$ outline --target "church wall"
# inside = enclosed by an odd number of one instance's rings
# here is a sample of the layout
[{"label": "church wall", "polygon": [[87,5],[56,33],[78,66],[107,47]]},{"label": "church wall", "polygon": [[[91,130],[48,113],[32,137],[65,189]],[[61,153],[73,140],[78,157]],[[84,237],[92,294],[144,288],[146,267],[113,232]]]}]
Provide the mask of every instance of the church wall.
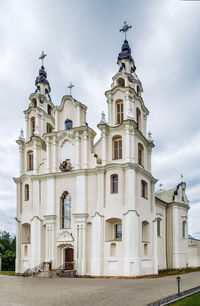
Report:
[{"label": "church wall", "polygon": [[188,241],[188,263],[189,267],[199,267],[200,265],[200,240],[189,238]]}]

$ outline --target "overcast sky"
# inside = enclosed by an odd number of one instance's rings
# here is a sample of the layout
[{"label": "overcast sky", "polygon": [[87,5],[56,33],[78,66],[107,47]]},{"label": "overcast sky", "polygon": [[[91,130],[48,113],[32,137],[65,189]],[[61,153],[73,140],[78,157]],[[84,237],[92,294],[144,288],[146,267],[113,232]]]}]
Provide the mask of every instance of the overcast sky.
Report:
[{"label": "overcast sky", "polygon": [[97,131],[96,125],[100,120],[100,114],[103,109],[107,116],[107,106],[104,92],[110,88],[111,78],[118,70],[116,62],[123,40],[123,34],[118,31],[125,20],[134,27],[128,32],[128,39],[137,68],[136,72],[142,83],[144,91],[143,96],[145,104],[150,112],[148,119],[148,128],[152,133],[155,145],[152,157],[152,173],[163,185],[163,189],[174,188],[181,180],[182,173],[187,184],[187,194],[190,201],[189,222],[189,233],[200,238],[200,81],[200,1],[158,0],[75,0],[71,1],[65,0],[0,0],[0,129],[1,133],[0,142],[0,229],[15,233],[15,185],[12,178],[19,176],[19,160],[18,147],[14,140],[18,139],[20,127],[25,128],[25,121],[23,111],[28,107],[30,94],[35,91],[35,81],[40,65],[38,58],[43,50],[48,54],[45,61],[45,66],[52,91],[51,96],[55,106],[60,104],[62,96],[69,93],[67,86],[71,80],[75,85],[72,96],[88,106],[87,121],[91,127]]}]

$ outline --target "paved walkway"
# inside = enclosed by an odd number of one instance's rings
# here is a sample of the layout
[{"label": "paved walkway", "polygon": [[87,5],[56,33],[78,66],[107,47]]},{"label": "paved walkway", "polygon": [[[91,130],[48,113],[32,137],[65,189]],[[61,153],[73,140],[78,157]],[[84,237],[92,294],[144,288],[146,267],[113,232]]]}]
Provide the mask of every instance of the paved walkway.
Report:
[{"label": "paved walkway", "polygon": [[[136,279],[132,280],[128,279],[63,279],[59,278],[47,279],[49,278],[22,277],[8,276],[0,275],[0,305],[3,306],[18,305],[16,306],[27,305],[45,305],[53,306],[57,305],[62,306],[66,305],[81,306],[99,305],[114,306],[118,305],[123,306],[129,305],[142,306],[159,299],[176,293],[177,286],[176,281],[176,276],[172,276],[153,279]],[[192,273],[181,275],[181,290],[183,291],[191,288],[200,285],[200,271]]]}]

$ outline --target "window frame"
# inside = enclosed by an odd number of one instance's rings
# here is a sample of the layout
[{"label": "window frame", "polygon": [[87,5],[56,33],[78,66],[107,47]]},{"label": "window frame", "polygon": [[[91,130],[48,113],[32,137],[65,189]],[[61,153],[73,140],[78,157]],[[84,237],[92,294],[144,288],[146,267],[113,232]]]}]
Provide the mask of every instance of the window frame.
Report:
[{"label": "window frame", "polygon": [[[111,184],[110,188],[111,186],[110,191],[111,189],[110,193],[112,194],[114,194],[118,193],[119,183],[119,179],[118,174],[113,174],[111,175],[110,184]],[[115,182],[114,179],[117,178],[117,179]]]},{"label": "window frame", "polygon": [[142,180],[141,181],[141,197],[146,198],[144,199],[148,199],[148,185],[146,181]]},{"label": "window frame", "polygon": [[[70,196],[69,192],[64,192],[60,199],[61,199],[60,217],[60,228],[63,229],[71,229],[72,225],[72,214],[71,207],[72,209],[71,204],[71,194]],[[70,199],[70,203],[64,203],[66,199],[69,195]],[[69,208],[70,214],[70,218],[67,218],[68,210],[68,209]],[[69,226],[67,225],[65,227],[65,221],[66,219],[66,224],[69,220],[70,225]],[[65,211],[65,206],[66,205],[66,209]],[[66,216],[65,214],[66,212]],[[67,207],[68,206],[70,207],[68,207]]]},{"label": "window frame", "polygon": [[122,136],[114,136],[112,139],[113,152],[112,153],[113,157],[112,155],[113,158],[111,159],[115,160],[122,159],[122,153],[123,155],[122,148]]},{"label": "window frame", "polygon": [[32,171],[34,168],[33,153],[33,151],[31,150],[27,152],[27,171]]},{"label": "window frame", "polygon": [[29,201],[30,193],[29,184],[25,184],[24,189],[24,195],[25,197],[24,196],[25,201]]},{"label": "window frame", "polygon": [[[121,241],[122,239],[123,230],[122,229],[122,223],[115,223],[114,226],[114,240],[117,241]],[[117,231],[117,227],[120,226],[121,227],[121,231]],[[117,237],[117,233],[121,233],[120,237]]]},{"label": "window frame", "polygon": [[31,117],[31,136],[34,136],[35,128],[35,117]]},{"label": "window frame", "polygon": [[157,237],[161,237],[161,219],[157,219]]},{"label": "window frame", "polygon": [[187,222],[185,221],[186,220],[182,221],[182,239],[186,239],[186,226]]},{"label": "window frame", "polygon": [[144,167],[144,146],[140,143],[138,143],[138,164],[143,167]]},{"label": "window frame", "polygon": [[123,100],[117,100],[115,103],[115,120],[116,124],[121,124],[123,122],[124,118],[124,111]]},{"label": "window frame", "polygon": [[136,111],[136,113],[137,127],[140,132],[141,130],[141,111],[137,106]]}]

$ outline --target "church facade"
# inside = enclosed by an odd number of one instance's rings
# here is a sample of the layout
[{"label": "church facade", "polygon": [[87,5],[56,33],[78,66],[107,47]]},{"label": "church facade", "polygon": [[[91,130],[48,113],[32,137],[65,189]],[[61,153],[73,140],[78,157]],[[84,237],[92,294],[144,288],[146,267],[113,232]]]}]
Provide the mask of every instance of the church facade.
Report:
[{"label": "church facade", "polygon": [[151,156],[154,145],[150,132],[147,136],[147,119],[149,112],[142,98],[143,86],[136,74],[136,69],[128,41],[125,39],[118,57],[118,71],[113,77],[110,89],[105,92],[108,110],[108,121],[103,113],[100,121],[97,126],[101,133],[100,139],[95,143],[96,132],[86,124],[87,106],[76,100],[70,95],[65,95],[62,99],[60,106],[55,106],[50,97],[51,90],[43,64],[35,81],[36,91],[30,95],[28,108],[24,112],[26,125],[25,138],[22,131],[18,141],[20,158],[20,176],[14,179],[17,189],[16,235],[17,239],[16,264],[16,273],[21,273],[43,262],[51,262],[53,269],[64,265],[68,268],[76,270],[78,275],[108,276],[133,276],[151,274],[157,274],[159,269],[184,267],[188,265],[188,249],[187,230],[189,205],[185,191],[185,183],[181,182],[176,188],[168,191],[160,190],[155,194],[156,179],[151,172]]}]

